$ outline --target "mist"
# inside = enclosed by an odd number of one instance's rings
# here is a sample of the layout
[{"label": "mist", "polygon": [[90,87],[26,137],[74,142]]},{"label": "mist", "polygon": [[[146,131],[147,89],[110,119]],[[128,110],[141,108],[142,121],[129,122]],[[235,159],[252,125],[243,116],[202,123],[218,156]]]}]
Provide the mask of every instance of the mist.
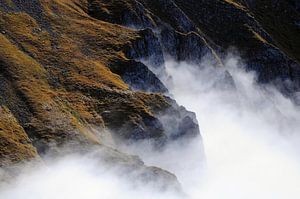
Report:
[{"label": "mist", "polygon": [[195,66],[184,63],[177,63],[170,60],[167,64],[168,73],[172,76],[174,85],[170,88],[172,93],[179,104],[183,105],[188,109],[196,112],[202,134],[206,160],[205,172],[201,176],[191,175],[187,178],[202,178],[200,185],[191,190],[190,194],[194,198],[217,199],[235,199],[246,198],[269,199],[300,198],[300,160],[299,156],[300,148],[299,142],[300,116],[299,108],[294,105],[291,100],[285,97],[273,87],[269,85],[259,86],[256,82],[256,74],[252,72],[246,72],[244,65],[238,57],[231,55],[224,60],[225,68],[206,67],[210,65],[209,60],[205,60],[201,65]]},{"label": "mist", "polygon": [[[166,62],[167,75],[172,77],[172,82],[165,82],[172,95],[179,104],[196,113],[202,136],[186,143],[181,142],[170,144],[162,151],[153,150],[144,143],[139,143],[129,146],[118,146],[119,150],[139,156],[147,165],[160,167],[174,173],[177,177],[187,198],[196,199],[290,199],[300,199],[300,138],[299,134],[300,124],[300,109],[292,101],[284,96],[273,87],[269,85],[257,85],[256,80],[256,73],[246,71],[243,63],[238,56],[229,55],[224,61],[225,67],[217,67],[208,59],[203,59],[202,64],[194,65],[183,62],[179,63],[171,60]],[[6,199],[51,199],[73,199],[86,198],[91,199],[102,198],[106,199],[129,198],[183,198],[177,193],[169,190],[163,191],[156,189],[153,185],[140,182],[136,183],[130,178],[121,178],[118,174],[123,169],[119,167],[109,168],[95,162],[93,158],[73,155],[53,160],[45,167],[24,168],[23,173],[15,180],[0,187],[0,198]]]},{"label": "mist", "polygon": [[146,199],[159,198],[157,199],[172,198],[181,198],[185,197],[174,190],[161,189],[162,185],[159,183],[154,184],[151,181],[147,182],[143,179],[137,179],[140,171],[129,171],[132,172],[137,172],[137,175],[128,175],[128,169],[120,165],[108,165],[100,156],[94,157],[92,156],[93,152],[90,154],[86,154],[83,156],[78,154],[68,155],[62,157],[58,159],[47,159],[47,166],[42,164],[38,165],[23,166],[20,175],[14,180],[2,185],[0,190],[0,198],[7,199],[80,199],[84,198],[93,199],[110,199],[123,198],[121,199],[138,198],[141,196]]}]

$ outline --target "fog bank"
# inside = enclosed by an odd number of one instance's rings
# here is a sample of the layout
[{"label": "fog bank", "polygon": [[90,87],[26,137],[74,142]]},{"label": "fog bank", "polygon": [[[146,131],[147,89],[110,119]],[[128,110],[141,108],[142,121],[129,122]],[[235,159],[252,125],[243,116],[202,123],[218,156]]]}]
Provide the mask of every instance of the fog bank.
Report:
[{"label": "fog bank", "polygon": [[257,85],[255,73],[246,72],[240,59],[231,55],[224,61],[226,70],[231,74],[232,79],[224,69],[209,67],[209,60],[205,60],[202,66],[194,66],[184,63],[176,63],[171,61],[167,63],[168,72],[173,78],[174,85],[170,88],[172,93],[179,104],[183,105],[188,109],[196,112],[202,134],[206,157],[206,169],[203,176],[190,175],[182,178],[202,178],[200,186],[195,185],[189,194],[194,198],[217,199],[238,199],[242,198],[273,199],[293,199],[300,198],[300,147],[299,143],[300,117],[299,107],[294,106],[292,102],[283,96],[273,87],[265,85],[261,87]]},{"label": "fog bank", "polygon": [[[147,165],[154,165],[172,172],[177,176],[188,198],[197,199],[300,199],[300,193],[300,131],[300,112],[298,107],[271,86],[264,85],[263,87],[256,84],[256,77],[255,73],[245,71],[241,60],[237,57],[230,55],[224,62],[225,68],[216,68],[206,59],[199,65],[193,65],[185,63],[178,63],[171,60],[166,63],[167,72],[172,78],[173,82],[166,82],[170,91],[179,104],[184,106],[189,110],[196,112],[200,127],[202,138],[195,139],[188,144],[176,143],[169,145],[162,151],[154,151],[144,143],[137,143],[131,146],[119,146],[120,150],[133,154],[139,155]],[[93,159],[75,156],[53,161],[47,168],[42,167],[26,170],[17,180],[5,186],[0,187],[0,198],[9,199],[77,199],[81,198],[94,199],[98,198],[109,199],[146,198],[180,198],[184,196],[168,191],[160,191],[144,183],[133,183],[131,179],[120,178],[117,174],[120,168],[115,168],[111,170],[96,164]]]},{"label": "fog bank", "polygon": [[120,198],[124,199],[141,198],[149,199],[156,198],[160,199],[169,198],[184,198],[184,196],[179,194],[178,192],[159,188],[161,187],[160,183],[154,184],[151,181],[147,182],[143,179],[134,179],[127,175],[127,174],[122,166],[118,165],[107,167],[107,165],[104,161],[99,162],[100,157],[92,158],[88,155],[85,158],[80,155],[70,155],[57,159],[51,159],[47,160],[47,166],[41,165],[36,165],[29,168],[24,167],[21,175],[17,179],[2,185],[0,191],[0,198],[3,199],[84,199],[82,198],[91,199],[115,199]]}]

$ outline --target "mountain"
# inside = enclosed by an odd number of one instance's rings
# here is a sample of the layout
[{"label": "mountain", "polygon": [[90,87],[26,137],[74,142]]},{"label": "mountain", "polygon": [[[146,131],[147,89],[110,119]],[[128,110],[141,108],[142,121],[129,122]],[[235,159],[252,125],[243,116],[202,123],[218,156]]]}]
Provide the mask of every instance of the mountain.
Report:
[{"label": "mountain", "polygon": [[[103,151],[115,161],[120,164],[124,162],[135,167],[144,169],[146,173],[160,172],[163,178],[176,181],[172,175],[160,169],[143,166],[140,160],[136,161],[126,154],[119,152],[114,152],[113,146],[106,146],[113,142],[152,139],[157,147],[161,147],[171,140],[181,137],[193,137],[199,135],[199,129],[194,114],[177,105],[175,101],[163,95],[167,90],[160,80],[143,64],[127,57],[125,53],[131,51],[135,42],[140,41],[148,31],[136,31],[117,25],[98,20],[88,14],[89,1],[0,1],[0,30],[0,89],[1,119],[0,162],[1,167],[8,167],[13,164],[36,157],[42,157],[46,154],[56,154],[61,152],[65,145],[72,145],[72,150],[85,151],[96,148]],[[165,128],[161,117],[168,118],[174,122],[174,131]]]},{"label": "mountain", "polygon": [[75,151],[101,150],[117,164],[127,163],[151,174],[153,170],[169,182],[176,182],[176,177],[164,170],[143,165],[142,161],[117,150],[118,144],[131,143],[142,140],[151,140],[159,150],[169,143],[178,140],[200,136],[199,126],[195,114],[178,105],[171,97],[166,86],[158,77],[166,76],[166,60],[170,58],[191,63],[201,63],[203,56],[208,57],[216,67],[224,67],[223,60],[229,52],[240,54],[248,70],[257,71],[259,83],[276,85],[286,95],[294,99],[300,89],[300,55],[299,51],[300,31],[299,3],[295,0],[283,1],[225,0],[89,0],[0,0],[0,147],[0,166],[8,169],[11,165],[36,158],[42,160],[45,154],[60,154],[67,144]]},{"label": "mountain", "polygon": [[159,38],[163,51],[167,54],[179,60],[198,62],[204,55],[211,54],[218,62],[228,54],[228,52],[237,51],[241,57],[246,63],[247,69],[256,71],[258,75],[258,81],[262,83],[270,83],[277,86],[283,93],[290,94],[299,91],[299,50],[300,45],[298,41],[300,36],[299,23],[299,3],[296,1],[264,1],[245,1],[213,0],[209,1],[201,0],[160,0],[154,1],[140,0],[106,1],[94,0],[90,9],[90,15],[102,20],[140,29],[141,28],[148,28],[156,30],[155,34]]}]

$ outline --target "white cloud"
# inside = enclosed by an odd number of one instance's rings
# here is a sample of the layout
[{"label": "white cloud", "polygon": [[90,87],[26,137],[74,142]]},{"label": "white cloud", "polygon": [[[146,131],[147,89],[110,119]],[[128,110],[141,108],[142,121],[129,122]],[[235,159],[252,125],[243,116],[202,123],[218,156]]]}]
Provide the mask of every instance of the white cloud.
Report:
[{"label": "white cloud", "polygon": [[[300,117],[300,111],[292,102],[270,86],[259,87],[255,82],[255,74],[245,72],[239,59],[230,55],[225,61],[225,68],[216,68],[210,64],[209,60],[204,60],[201,66],[196,66],[168,61],[166,65],[169,74],[173,79],[173,83],[168,86],[179,104],[184,105],[187,109],[196,112],[202,134],[206,160],[203,159],[203,148],[200,140],[195,140],[188,145],[182,145],[175,143],[163,151],[153,151],[143,143],[138,143],[134,146],[128,147],[123,146],[121,149],[141,156],[144,161],[149,165],[159,166],[176,174],[183,187],[184,191],[193,199],[294,199],[300,199],[300,147],[299,143]],[[93,159],[78,157],[64,158],[49,165],[47,169],[40,167],[28,170],[15,181],[7,186],[0,188],[0,198],[9,199],[76,199],[82,198],[93,199],[162,198],[166,199],[179,197],[177,193],[159,192],[152,187],[142,183],[137,184],[116,174],[116,169],[108,169],[95,163]],[[228,72],[232,75],[231,79]]]}]

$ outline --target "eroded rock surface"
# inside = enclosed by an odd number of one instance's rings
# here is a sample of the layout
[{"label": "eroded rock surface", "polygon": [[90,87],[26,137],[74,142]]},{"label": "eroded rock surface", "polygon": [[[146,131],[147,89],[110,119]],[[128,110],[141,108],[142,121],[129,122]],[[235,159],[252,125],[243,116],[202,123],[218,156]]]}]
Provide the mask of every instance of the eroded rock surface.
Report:
[{"label": "eroded rock surface", "polygon": [[[222,65],[220,61],[222,57],[226,56],[228,52],[237,52],[243,59],[247,68],[257,72],[259,82],[264,83],[270,83],[276,86],[284,93],[290,96],[299,91],[300,86],[299,77],[300,72],[299,59],[299,34],[299,5],[294,1],[263,1],[215,0],[211,1],[199,0],[159,0],[155,1],[145,0],[131,0],[113,1],[95,0],[91,3],[98,6],[93,7],[93,12],[89,13],[95,17],[107,21],[139,29],[151,28],[160,41],[162,48],[166,56],[170,55],[177,60],[200,63],[204,55],[208,55],[211,59],[215,59],[216,65]],[[98,14],[104,11],[95,11],[98,9],[106,10],[106,14]],[[122,10],[117,8],[122,6]]]}]

